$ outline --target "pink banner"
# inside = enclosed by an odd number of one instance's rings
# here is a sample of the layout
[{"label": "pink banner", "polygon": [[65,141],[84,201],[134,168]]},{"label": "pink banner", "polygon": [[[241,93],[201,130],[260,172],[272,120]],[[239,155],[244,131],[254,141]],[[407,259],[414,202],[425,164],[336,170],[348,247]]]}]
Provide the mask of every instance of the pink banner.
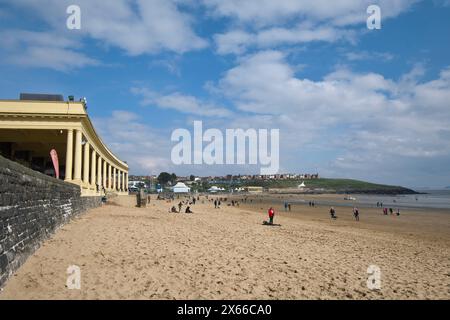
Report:
[{"label": "pink banner", "polygon": [[53,164],[57,180],[58,178],[59,180],[59,164],[57,152],[55,149],[52,149],[50,152],[50,154]]}]

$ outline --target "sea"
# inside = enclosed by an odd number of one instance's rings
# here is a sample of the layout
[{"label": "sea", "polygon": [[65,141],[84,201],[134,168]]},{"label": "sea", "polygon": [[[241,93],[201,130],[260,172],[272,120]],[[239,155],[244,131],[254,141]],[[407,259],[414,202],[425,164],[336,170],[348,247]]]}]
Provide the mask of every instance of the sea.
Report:
[{"label": "sea", "polygon": [[[384,195],[352,194],[348,196],[356,200],[352,200],[342,201],[347,195],[342,195],[342,200],[336,201],[323,199],[315,200],[316,205],[342,206],[349,207],[377,207],[377,203],[382,203],[384,207],[396,209],[399,208],[424,209],[428,208],[439,209],[448,209],[450,214],[450,189],[440,190],[430,190],[415,190],[421,194],[405,195]],[[308,200],[290,200],[291,203],[305,204]],[[280,200],[281,204],[285,202],[285,200]]]},{"label": "sea", "polygon": [[[343,203],[339,203],[339,205],[352,206],[372,207],[376,207],[378,202],[383,204],[383,207],[402,208],[423,208],[446,209],[450,209],[450,192],[449,188],[444,190],[415,190],[421,194],[405,195],[378,195],[354,194],[349,195],[357,200],[349,200]],[[320,201],[321,204],[327,204],[326,201]],[[336,203],[330,203],[330,205],[336,205]]]}]

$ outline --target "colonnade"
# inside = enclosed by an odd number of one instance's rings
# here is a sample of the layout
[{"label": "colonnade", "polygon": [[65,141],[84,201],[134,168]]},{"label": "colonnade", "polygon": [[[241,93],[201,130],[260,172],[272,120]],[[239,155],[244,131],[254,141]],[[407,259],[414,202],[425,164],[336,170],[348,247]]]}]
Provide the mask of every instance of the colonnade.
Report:
[{"label": "colonnade", "polygon": [[82,131],[78,129],[67,129],[67,141],[65,179],[67,181],[80,185],[82,189],[82,194],[97,194],[109,191],[109,192],[128,193],[128,171],[122,169],[118,166],[110,159],[105,159],[83,135]]}]

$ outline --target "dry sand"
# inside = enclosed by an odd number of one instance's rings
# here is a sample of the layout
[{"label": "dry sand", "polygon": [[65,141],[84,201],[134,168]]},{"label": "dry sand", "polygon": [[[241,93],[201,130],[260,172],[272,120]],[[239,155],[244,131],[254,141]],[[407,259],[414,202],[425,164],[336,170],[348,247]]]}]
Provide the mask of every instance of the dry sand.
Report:
[{"label": "dry sand", "polygon": [[[425,299],[450,299],[450,214],[437,211],[429,212],[406,212],[399,217],[383,216],[375,209],[361,209],[361,222],[353,222],[349,208],[337,208],[338,221],[329,220],[328,207],[310,208],[306,206],[297,206],[292,213],[277,212],[275,220],[281,227],[269,227],[261,225],[271,199],[243,205],[239,208],[222,205],[222,209],[216,209],[208,202],[192,206],[194,214],[170,214],[167,210],[178,202],[152,201],[147,209],[134,208],[134,197],[119,197],[111,204],[90,211],[64,226],[31,257],[9,281],[0,295],[0,299]],[[81,267],[81,290],[66,289],[67,269],[71,264]],[[378,265],[381,269],[381,290],[369,290],[366,285],[368,265]]]}]

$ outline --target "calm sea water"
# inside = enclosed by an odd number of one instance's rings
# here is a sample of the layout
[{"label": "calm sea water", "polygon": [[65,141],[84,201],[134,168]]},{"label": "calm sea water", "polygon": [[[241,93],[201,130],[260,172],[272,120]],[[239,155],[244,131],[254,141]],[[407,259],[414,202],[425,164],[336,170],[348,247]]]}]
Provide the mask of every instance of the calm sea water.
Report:
[{"label": "calm sea water", "polygon": [[412,195],[383,196],[371,195],[357,195],[354,197],[358,200],[354,201],[355,202],[367,205],[373,204],[376,208],[376,202],[382,202],[384,207],[395,207],[418,208],[429,208],[450,209],[450,190],[432,190],[420,191],[418,192],[426,192],[426,194]]},{"label": "calm sea water", "polygon": [[357,199],[354,201],[349,201],[344,205],[353,206],[371,206],[376,207],[377,202],[382,202],[384,207],[403,208],[427,208],[450,209],[450,190],[416,190],[419,192],[423,192],[427,194],[409,195],[398,195],[394,196],[388,195],[350,195]]},{"label": "calm sea water", "polygon": [[[345,206],[351,207],[355,206],[368,207],[376,207],[377,202],[382,202],[384,207],[401,208],[425,208],[446,209],[450,209],[450,190],[416,190],[425,194],[411,195],[398,195],[394,196],[390,195],[372,195],[354,194],[349,195],[357,200],[341,201],[337,202],[324,200],[316,200],[316,205]],[[302,200],[293,201],[293,203],[300,203],[305,204],[306,201]],[[343,200],[346,195],[342,195]]]}]

